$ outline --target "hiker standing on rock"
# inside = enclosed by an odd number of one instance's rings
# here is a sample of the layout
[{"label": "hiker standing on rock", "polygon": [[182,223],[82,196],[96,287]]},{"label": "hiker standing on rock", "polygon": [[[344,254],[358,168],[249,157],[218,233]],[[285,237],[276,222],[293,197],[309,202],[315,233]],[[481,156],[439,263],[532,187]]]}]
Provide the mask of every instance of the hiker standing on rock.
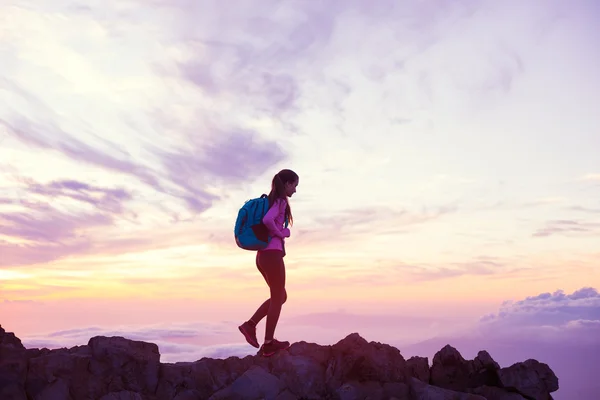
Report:
[{"label": "hiker standing on rock", "polygon": [[[250,200],[253,204],[243,207],[236,223],[236,240],[239,246],[246,249],[257,249],[256,265],[269,287],[270,291],[270,298],[263,302],[250,319],[238,327],[248,343],[259,349],[259,345],[256,335],[256,326],[266,316],[265,340],[258,353],[268,357],[280,350],[287,349],[291,344],[287,341],[280,341],[274,338],[275,329],[278,321],[283,303],[288,299],[285,287],[285,238],[290,237],[290,231],[287,227],[288,223],[292,224],[293,220],[288,198],[294,194],[300,179],[295,172],[288,169],[283,169],[274,176],[272,181],[271,190],[268,196],[264,195],[259,199]],[[238,238],[238,233],[245,228],[237,225],[242,225],[252,217],[251,213],[258,215],[264,215],[256,224],[247,228],[245,232],[239,234],[242,238]],[[251,247],[248,243],[262,238],[264,244]],[[265,214],[261,214],[261,210],[267,210]],[[262,236],[260,227],[264,230]]]}]

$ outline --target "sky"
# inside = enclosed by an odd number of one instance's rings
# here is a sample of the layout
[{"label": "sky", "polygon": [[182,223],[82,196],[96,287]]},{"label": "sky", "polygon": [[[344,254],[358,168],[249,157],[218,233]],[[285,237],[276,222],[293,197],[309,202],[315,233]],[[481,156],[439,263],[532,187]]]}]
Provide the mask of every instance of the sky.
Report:
[{"label": "sky", "polygon": [[[41,2],[10,0],[0,6],[0,324],[32,346],[82,344],[95,334],[113,333],[159,342],[163,360],[190,360],[200,354],[241,354],[252,351],[236,331],[269,294],[254,264],[254,254],[236,247],[233,236],[235,218],[244,201],[269,191],[272,176],[284,167],[298,172],[301,181],[291,203],[295,223],[286,244],[287,296],[276,337],[330,344],[357,330],[370,339],[405,344],[481,327],[488,315],[504,315],[506,304],[545,295],[585,293],[593,299],[600,284],[600,52],[596,39],[600,7],[596,1],[382,1],[336,0],[325,2],[260,0],[231,2],[170,0],[66,1]],[[567,327],[593,335],[600,318],[597,301],[585,316],[567,307],[560,322],[547,313],[514,315],[527,324],[495,319],[526,338],[526,327]]]}]

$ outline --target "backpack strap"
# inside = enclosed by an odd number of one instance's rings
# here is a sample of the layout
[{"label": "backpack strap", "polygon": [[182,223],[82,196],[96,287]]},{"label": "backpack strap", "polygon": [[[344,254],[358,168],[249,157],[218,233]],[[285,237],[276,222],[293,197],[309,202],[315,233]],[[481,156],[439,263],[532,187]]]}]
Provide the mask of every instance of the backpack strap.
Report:
[{"label": "backpack strap", "polygon": [[[267,200],[266,202],[263,203],[263,210],[263,215],[265,215],[266,211],[268,211],[268,206],[269,207],[270,207],[270,203],[269,205]],[[289,222],[287,217],[286,215],[285,222],[285,228],[289,228],[288,227]],[[262,198],[268,198],[268,196],[267,194],[263,194],[259,197]],[[267,207],[267,210],[266,210],[264,210],[265,207]]]}]

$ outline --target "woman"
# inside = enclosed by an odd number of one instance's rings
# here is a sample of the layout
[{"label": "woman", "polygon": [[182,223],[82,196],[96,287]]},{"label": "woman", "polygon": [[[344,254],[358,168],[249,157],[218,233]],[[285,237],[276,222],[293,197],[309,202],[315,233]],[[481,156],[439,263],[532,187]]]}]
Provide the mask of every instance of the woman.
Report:
[{"label": "woman", "polygon": [[257,252],[256,261],[257,268],[262,274],[270,289],[270,297],[259,307],[251,318],[238,327],[248,343],[258,349],[259,345],[256,335],[256,326],[266,315],[265,340],[258,353],[268,357],[280,350],[287,349],[291,344],[287,341],[279,341],[274,338],[275,329],[280,315],[282,305],[287,299],[287,294],[285,288],[285,267],[283,259],[285,255],[285,238],[290,237],[290,230],[284,227],[284,221],[288,221],[291,227],[293,220],[288,198],[294,194],[299,181],[298,174],[288,169],[283,169],[273,177],[269,199],[269,209],[262,221],[269,231],[272,238],[266,248]]}]

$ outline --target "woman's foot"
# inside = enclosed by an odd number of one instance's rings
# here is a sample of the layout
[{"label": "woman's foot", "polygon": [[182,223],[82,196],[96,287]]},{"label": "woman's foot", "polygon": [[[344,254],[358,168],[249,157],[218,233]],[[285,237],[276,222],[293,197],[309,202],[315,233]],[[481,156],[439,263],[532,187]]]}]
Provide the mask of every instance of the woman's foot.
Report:
[{"label": "woman's foot", "polygon": [[287,341],[278,341],[277,339],[273,339],[270,341],[266,341],[259,350],[259,354],[268,357],[276,353],[277,351],[284,350],[290,347],[290,343]]},{"label": "woman's foot", "polygon": [[251,345],[256,348],[259,348],[259,345],[256,334],[256,327],[252,322],[248,321],[247,321],[238,327],[240,331],[244,336],[247,342]]}]

